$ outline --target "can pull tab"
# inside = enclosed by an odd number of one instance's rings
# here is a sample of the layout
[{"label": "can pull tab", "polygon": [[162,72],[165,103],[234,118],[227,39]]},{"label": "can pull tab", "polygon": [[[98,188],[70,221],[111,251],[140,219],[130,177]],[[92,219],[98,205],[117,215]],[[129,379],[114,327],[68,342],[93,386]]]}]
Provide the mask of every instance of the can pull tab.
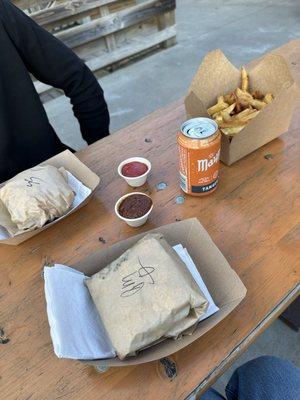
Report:
[{"label": "can pull tab", "polygon": [[176,362],[169,358],[166,357],[159,360],[160,365],[164,368],[163,369],[164,375],[171,381],[173,381],[177,376],[177,367]]},{"label": "can pull tab", "polygon": [[196,128],[192,128],[188,130],[190,131],[188,131],[189,135],[193,136],[200,137],[205,133],[205,128],[204,128],[200,126]]},{"label": "can pull tab", "polygon": [[182,134],[192,139],[204,139],[209,137],[216,133],[218,126],[215,121],[208,118],[194,118],[187,121],[181,126],[181,130]]}]

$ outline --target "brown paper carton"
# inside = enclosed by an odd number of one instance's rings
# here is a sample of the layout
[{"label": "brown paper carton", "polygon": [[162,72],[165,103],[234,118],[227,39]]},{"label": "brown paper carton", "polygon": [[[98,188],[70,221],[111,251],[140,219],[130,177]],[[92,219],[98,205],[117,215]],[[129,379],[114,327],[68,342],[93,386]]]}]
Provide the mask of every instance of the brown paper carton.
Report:
[{"label": "brown paper carton", "polygon": [[[229,165],[274,139],[288,130],[296,102],[299,97],[299,90],[293,78],[285,59],[280,55],[270,53],[257,62],[246,68],[249,74],[250,90],[259,90],[263,93],[271,92],[275,97],[274,101],[262,110],[257,117],[251,120],[241,132],[230,138],[222,133],[221,152],[220,160]],[[220,50],[215,50],[206,55],[191,83],[185,102],[187,117],[192,118],[201,116],[210,117],[205,110],[215,104],[218,96],[235,90],[240,84],[240,70],[233,65]]]},{"label": "brown paper carton", "polygon": [[[233,310],[234,310],[246,295],[246,289],[234,270],[233,270],[201,224],[196,218],[193,218],[159,227],[148,232],[149,233],[159,233],[163,234],[168,243],[172,246],[181,243],[188,251],[200,272],[202,277],[206,284],[209,291],[220,310],[209,318],[201,322],[197,327],[193,334],[182,337],[180,340],[167,339],[140,352],[137,357],[127,359],[122,361],[116,358],[103,360],[91,360],[86,363],[100,367],[119,366],[140,364],[156,360],[170,355],[182,349],[199,338],[215,326],[221,321]],[[104,250],[100,250],[88,257],[77,263],[73,267],[85,273],[86,275],[91,276],[104,268],[136,243],[140,239],[146,234],[144,233],[120,242]]]},{"label": "brown paper carton", "polygon": [[71,173],[87,187],[91,189],[91,193],[80,205],[76,207],[68,213],[65,217],[61,217],[59,220],[55,220],[38,229],[17,235],[14,237],[9,238],[4,240],[0,240],[0,244],[18,245],[23,242],[36,235],[42,231],[57,223],[62,219],[66,217],[76,211],[80,208],[87,203],[90,198],[98,185],[100,181],[99,177],[93,172],[76,157],[73,153],[67,150],[39,164],[42,165],[46,165],[46,164],[54,166],[58,168],[63,167]]}]

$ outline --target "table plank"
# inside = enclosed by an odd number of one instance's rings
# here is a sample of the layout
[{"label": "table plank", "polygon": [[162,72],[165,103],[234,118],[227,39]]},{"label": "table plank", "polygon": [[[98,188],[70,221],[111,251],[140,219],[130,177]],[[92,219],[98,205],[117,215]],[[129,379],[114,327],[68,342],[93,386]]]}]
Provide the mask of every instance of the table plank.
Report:
[{"label": "table plank", "polygon": [[[182,99],[78,153],[78,157],[102,177],[101,185],[89,204],[63,221],[17,247],[0,246],[1,281],[0,286],[0,325],[10,342],[1,345],[0,372],[1,397],[8,400],[101,399],[154,399],[183,399],[197,387],[202,390],[213,381],[230,361],[228,357],[245,349],[254,332],[259,334],[275,316],[296,296],[300,263],[298,252],[300,241],[299,209],[300,203],[299,166],[300,142],[299,129],[300,115],[298,110],[287,133],[229,167],[221,165],[220,185],[216,192],[204,198],[186,197],[184,204],[176,205],[176,197],[181,194],[178,183],[176,133],[185,116]],[[68,264],[75,263],[92,252],[135,234],[163,224],[194,216],[198,217],[231,265],[237,272],[248,289],[247,296],[235,311],[210,332],[194,343],[172,356],[178,366],[178,376],[171,382],[165,376],[159,362],[153,362],[145,365],[111,369],[104,374],[100,374],[90,367],[74,361],[57,359],[53,353],[46,315],[42,281],[40,273],[45,259]],[[137,155],[145,156],[154,163],[148,185],[143,189],[152,195],[155,207],[147,225],[136,230],[124,224],[114,216],[114,204],[118,197],[130,190],[117,174],[117,165],[122,159]],[[283,47],[281,52],[288,56],[297,76],[299,56],[293,46],[299,47],[299,42]],[[165,181],[168,185],[164,191],[156,191],[155,184]],[[274,157],[268,160],[263,157],[270,152]],[[99,237],[105,238],[106,244],[99,241]]]}]

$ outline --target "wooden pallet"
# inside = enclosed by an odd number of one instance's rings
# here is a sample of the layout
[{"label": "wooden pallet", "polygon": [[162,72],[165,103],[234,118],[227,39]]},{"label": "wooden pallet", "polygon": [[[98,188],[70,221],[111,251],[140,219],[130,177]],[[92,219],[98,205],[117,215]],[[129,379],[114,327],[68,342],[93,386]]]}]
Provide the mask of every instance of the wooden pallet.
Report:
[{"label": "wooden pallet", "polygon": [[[14,0],[14,3],[28,14],[39,24],[49,31],[71,48],[83,59],[92,71],[97,71],[110,67],[116,67],[119,63],[157,47],[166,48],[176,43],[175,12],[176,0],[73,0],[69,1],[59,0],[54,1],[46,0]],[[35,86],[39,94],[47,92],[51,87],[35,80]]]}]

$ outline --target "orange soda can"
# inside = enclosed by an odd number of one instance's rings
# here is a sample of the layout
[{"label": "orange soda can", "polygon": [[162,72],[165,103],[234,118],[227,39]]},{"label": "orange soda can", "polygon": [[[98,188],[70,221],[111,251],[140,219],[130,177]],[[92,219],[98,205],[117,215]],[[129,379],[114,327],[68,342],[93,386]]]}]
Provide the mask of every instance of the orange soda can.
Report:
[{"label": "orange soda can", "polygon": [[195,196],[202,196],[213,192],[217,188],[219,173],[219,164],[221,141],[221,135],[216,122],[212,119],[199,117],[188,120],[181,126],[181,130],[177,139],[179,150],[179,159],[180,187],[186,193]]}]

